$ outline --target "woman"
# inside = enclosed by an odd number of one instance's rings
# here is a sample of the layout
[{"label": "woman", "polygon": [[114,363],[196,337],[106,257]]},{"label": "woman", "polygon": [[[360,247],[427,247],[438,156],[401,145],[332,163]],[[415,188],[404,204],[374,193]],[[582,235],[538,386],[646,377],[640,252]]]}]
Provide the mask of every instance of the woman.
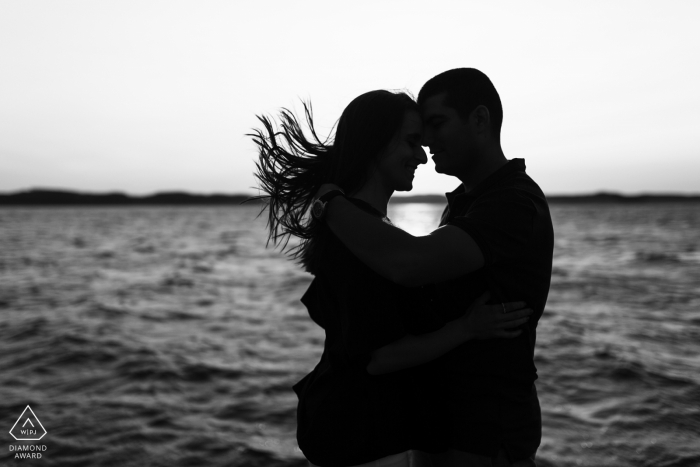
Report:
[{"label": "woman", "polygon": [[[320,141],[314,129],[311,107],[304,106],[311,139],[307,137],[292,113],[282,110],[280,131],[276,131],[270,119],[259,117],[265,128],[251,135],[259,149],[257,175],[267,203],[269,239],[286,247],[291,235],[301,240],[288,251],[315,277],[302,299],[312,319],[326,330],[325,350],[316,368],[293,387],[299,398],[297,439],[299,446],[312,464],[324,467],[367,466],[409,466],[409,449],[437,452],[443,449],[440,431],[433,418],[439,410],[440,373],[427,363],[472,338],[515,337],[521,332],[506,330],[525,323],[528,309],[509,314],[509,321],[496,325],[484,317],[494,312],[493,307],[477,305],[463,317],[446,323],[428,288],[402,288],[381,277],[355,258],[320,220],[307,215],[315,191],[326,181],[340,186],[355,205],[386,222],[387,203],[394,191],[411,191],[415,168],[428,160],[420,144],[422,127],[417,105],[409,95],[378,90],[366,93],[353,100],[341,115],[333,142]],[[525,307],[522,303],[507,304],[509,310]]]}]

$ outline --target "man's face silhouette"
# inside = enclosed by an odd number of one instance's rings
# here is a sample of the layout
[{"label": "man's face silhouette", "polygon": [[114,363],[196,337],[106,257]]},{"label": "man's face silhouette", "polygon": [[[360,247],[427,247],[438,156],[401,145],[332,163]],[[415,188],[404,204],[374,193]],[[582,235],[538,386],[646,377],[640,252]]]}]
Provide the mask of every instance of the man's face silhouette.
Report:
[{"label": "man's face silhouette", "polygon": [[458,177],[470,168],[470,159],[476,157],[476,137],[475,126],[470,118],[462,119],[454,108],[445,105],[446,93],[440,93],[426,99],[422,106],[421,111],[424,127],[423,146],[428,146],[434,162],[436,172]]}]

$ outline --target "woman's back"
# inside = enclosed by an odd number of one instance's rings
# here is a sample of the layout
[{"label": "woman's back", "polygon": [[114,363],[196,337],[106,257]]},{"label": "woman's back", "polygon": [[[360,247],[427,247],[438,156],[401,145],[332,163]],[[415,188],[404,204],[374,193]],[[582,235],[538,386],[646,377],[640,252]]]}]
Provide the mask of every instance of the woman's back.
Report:
[{"label": "woman's back", "polygon": [[[434,399],[429,393],[435,386],[435,375],[431,366],[425,365],[382,375],[370,375],[366,369],[373,351],[410,333],[420,333],[436,330],[444,324],[431,309],[424,291],[399,287],[375,273],[357,259],[328,231],[328,237],[321,268],[302,299],[314,321],[326,330],[326,339],[321,360],[313,371],[293,387],[299,398],[297,438],[301,449],[310,461],[318,465],[350,465],[362,463],[417,447],[420,441],[424,450],[434,450],[439,437],[429,419]],[[362,201],[352,200],[357,206],[377,216],[382,215]]]}]

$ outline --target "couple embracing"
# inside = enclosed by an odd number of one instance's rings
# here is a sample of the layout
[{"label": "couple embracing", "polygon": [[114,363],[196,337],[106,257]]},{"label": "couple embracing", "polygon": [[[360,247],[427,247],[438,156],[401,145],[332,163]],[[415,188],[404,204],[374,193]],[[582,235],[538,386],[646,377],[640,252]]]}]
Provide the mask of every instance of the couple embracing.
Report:
[{"label": "couple embracing", "polygon": [[[302,299],[313,321],[326,330],[323,354],[315,368],[292,388],[298,396],[297,441],[311,465],[323,467],[362,467],[532,466],[541,436],[540,408],[534,382],[538,375],[533,361],[537,326],[547,299],[552,265],[553,231],[546,199],[539,187],[526,173],[523,159],[506,159],[499,142],[503,114],[499,95],[488,77],[476,69],[464,68],[443,72],[425,83],[415,102],[408,94],[374,90],[356,97],[341,114],[333,139],[321,140],[315,132],[310,107],[305,106],[306,132],[293,114],[283,110],[280,130],[268,118],[259,117],[265,128],[252,135],[259,151],[257,176],[266,202],[270,238],[276,242],[295,237],[301,240],[289,251],[314,278]],[[394,191],[411,191],[415,169],[428,161],[423,146],[430,148],[436,171],[458,178],[459,186],[449,194],[439,228],[425,236],[414,236],[392,225],[386,214],[388,201]]]}]

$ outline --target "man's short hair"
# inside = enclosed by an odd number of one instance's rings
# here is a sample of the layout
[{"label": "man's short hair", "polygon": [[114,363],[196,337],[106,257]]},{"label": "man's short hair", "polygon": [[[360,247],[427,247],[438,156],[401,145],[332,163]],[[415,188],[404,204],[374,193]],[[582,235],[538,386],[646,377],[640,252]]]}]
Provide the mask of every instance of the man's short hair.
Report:
[{"label": "man's short hair", "polygon": [[489,78],[479,70],[472,68],[457,68],[440,73],[425,83],[419,93],[417,101],[420,106],[424,105],[426,99],[446,91],[445,105],[455,109],[462,119],[466,119],[477,106],[482,105],[488,108],[491,122],[491,131],[496,140],[500,140],[500,133],[503,117],[502,104],[498,93]]}]

